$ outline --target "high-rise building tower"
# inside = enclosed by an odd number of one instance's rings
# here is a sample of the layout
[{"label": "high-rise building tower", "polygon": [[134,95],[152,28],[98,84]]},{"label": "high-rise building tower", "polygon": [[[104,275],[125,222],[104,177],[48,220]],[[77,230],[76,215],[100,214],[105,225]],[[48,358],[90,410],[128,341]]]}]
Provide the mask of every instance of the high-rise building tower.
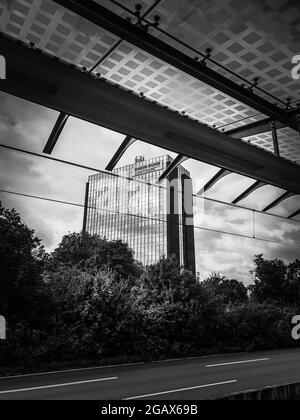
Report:
[{"label": "high-rise building tower", "polygon": [[141,156],[137,157],[134,164],[115,169],[112,173],[101,173],[90,176],[87,184],[84,223],[84,230],[91,234],[97,234],[110,240],[122,240],[128,244],[135,254],[135,258],[146,266],[157,262],[160,257],[175,254],[181,265],[195,273],[195,254],[193,216],[193,200],[191,180],[189,172],[181,166],[174,170],[170,175],[160,186],[157,181],[173,160],[170,156],[167,155],[148,160]]}]

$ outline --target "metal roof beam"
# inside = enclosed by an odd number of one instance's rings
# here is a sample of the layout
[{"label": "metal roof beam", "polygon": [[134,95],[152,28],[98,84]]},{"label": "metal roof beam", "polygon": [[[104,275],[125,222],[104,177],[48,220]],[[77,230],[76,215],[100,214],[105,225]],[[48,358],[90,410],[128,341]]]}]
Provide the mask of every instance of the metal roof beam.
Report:
[{"label": "metal roof beam", "polygon": [[290,214],[289,219],[292,219],[298,216],[299,214],[300,216],[300,209],[298,210],[291,215]]},{"label": "metal roof beam", "polygon": [[132,136],[127,136],[124,140],[119,148],[109,163],[106,168],[107,171],[112,171],[116,166],[119,161],[124,154],[127,149],[136,141],[136,139],[131,137]]},{"label": "metal roof beam", "polygon": [[160,183],[164,181],[173,171],[175,169],[184,162],[189,159],[189,158],[181,154],[180,153],[175,159],[168,167],[164,172],[159,178],[158,182]]},{"label": "metal roof beam", "polygon": [[233,204],[237,204],[249,196],[254,192],[259,189],[267,185],[265,183],[260,181],[257,181],[253,184],[246,190],[235,199],[232,203]]},{"label": "metal roof beam", "polygon": [[68,119],[69,115],[63,112],[61,112],[56,122],[48,140],[44,148],[43,153],[51,155],[57,143],[61,133],[62,133],[63,129],[65,126]]},{"label": "metal roof beam", "polygon": [[[272,120],[271,118],[267,118],[262,120],[236,128],[232,130],[225,131],[225,135],[226,134],[234,138],[239,139],[250,137],[264,133],[270,131],[270,124]],[[286,127],[286,125],[285,124],[281,124],[282,128]]]},{"label": "metal roof beam", "polygon": [[203,191],[199,191],[198,194],[199,195],[200,195],[207,192],[218,182],[226,176],[231,174],[232,172],[228,170],[224,169],[221,169],[204,187]]},{"label": "metal roof beam", "polygon": [[270,126],[271,128],[272,135],[274,148],[274,153],[276,157],[280,157],[280,150],[278,136],[277,130],[277,126],[275,121],[272,121]]},{"label": "metal roof beam", "polygon": [[298,130],[298,125],[295,119],[290,117],[288,112],[269,102],[252,91],[234,82],[208,67],[198,62],[191,57],[185,54],[136,26],[92,0],[53,0],[53,1],[98,26],[156,57],[218,90],[268,116],[273,119]]},{"label": "metal roof beam", "polygon": [[[232,130],[225,131],[225,135],[226,134],[234,138],[239,139],[250,137],[265,133],[271,131],[270,124],[274,121],[270,118],[266,118],[259,121],[239,127]],[[299,109],[287,112],[290,119],[296,121],[297,116],[299,113]],[[276,126],[277,130],[283,129],[288,127],[288,125],[280,122],[276,121]]]},{"label": "metal roof beam", "polygon": [[287,199],[296,195],[298,195],[297,194],[287,191],[278,198],[275,200],[263,210],[263,212],[267,212],[275,207],[276,207],[280,204]]}]

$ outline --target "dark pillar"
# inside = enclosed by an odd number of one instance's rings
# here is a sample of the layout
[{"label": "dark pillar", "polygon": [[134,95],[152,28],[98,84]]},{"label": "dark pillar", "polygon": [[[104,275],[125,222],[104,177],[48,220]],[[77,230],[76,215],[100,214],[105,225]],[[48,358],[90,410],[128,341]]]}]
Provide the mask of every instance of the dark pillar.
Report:
[{"label": "dark pillar", "polygon": [[83,226],[83,232],[86,232],[87,218],[88,210],[89,192],[89,183],[86,183],[85,201],[84,211]]},{"label": "dark pillar", "polygon": [[276,123],[277,122],[273,121],[271,123],[271,128],[273,140],[274,148],[274,153],[276,157],[280,157],[280,151],[278,137]]},{"label": "dark pillar", "polygon": [[180,262],[179,237],[179,225],[178,202],[178,170],[177,168],[169,175],[168,180],[170,184],[170,188],[168,188],[167,198],[168,200],[169,209],[167,217],[167,244],[168,256],[172,255],[176,255],[178,262]]},{"label": "dark pillar", "polygon": [[182,202],[182,209],[183,231],[183,239],[184,261],[184,267],[188,270],[196,274],[195,251],[194,225],[193,214],[193,187],[191,178],[186,175],[182,175],[181,179],[183,199]]}]

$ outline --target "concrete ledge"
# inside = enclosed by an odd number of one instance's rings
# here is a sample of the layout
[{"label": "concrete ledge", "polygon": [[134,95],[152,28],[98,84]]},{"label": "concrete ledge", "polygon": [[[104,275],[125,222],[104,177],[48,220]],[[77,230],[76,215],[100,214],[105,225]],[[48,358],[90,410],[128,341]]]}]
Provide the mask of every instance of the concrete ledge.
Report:
[{"label": "concrete ledge", "polygon": [[261,401],[265,400],[270,401],[287,401],[300,400],[300,383],[296,383],[294,384],[287,384],[278,386],[268,387],[261,390],[251,390],[239,393],[232,394],[220,400],[235,401],[241,400],[244,401]]}]

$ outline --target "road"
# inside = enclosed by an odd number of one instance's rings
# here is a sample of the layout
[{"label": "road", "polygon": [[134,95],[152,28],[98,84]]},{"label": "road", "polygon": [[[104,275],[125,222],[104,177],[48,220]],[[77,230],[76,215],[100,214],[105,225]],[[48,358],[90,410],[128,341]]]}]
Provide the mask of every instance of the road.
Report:
[{"label": "road", "polygon": [[221,398],[232,393],[295,382],[300,382],[300,349],[286,351],[251,353],[159,362],[122,366],[93,368],[14,377],[0,378],[0,400],[200,400]]}]

